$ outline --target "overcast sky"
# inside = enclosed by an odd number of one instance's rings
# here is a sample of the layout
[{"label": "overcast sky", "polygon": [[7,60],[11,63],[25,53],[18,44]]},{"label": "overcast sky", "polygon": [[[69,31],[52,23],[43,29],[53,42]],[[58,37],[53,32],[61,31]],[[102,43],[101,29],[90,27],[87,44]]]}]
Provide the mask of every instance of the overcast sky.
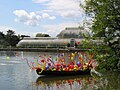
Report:
[{"label": "overcast sky", "polygon": [[53,37],[54,37],[62,30],[66,27],[76,27],[83,23],[84,18],[83,15],[83,11],[80,7],[79,4],[84,0],[1,0],[0,5],[0,31],[5,32],[9,29],[10,29],[14,30],[16,34],[21,34],[33,36],[37,33],[44,33],[48,34]]}]

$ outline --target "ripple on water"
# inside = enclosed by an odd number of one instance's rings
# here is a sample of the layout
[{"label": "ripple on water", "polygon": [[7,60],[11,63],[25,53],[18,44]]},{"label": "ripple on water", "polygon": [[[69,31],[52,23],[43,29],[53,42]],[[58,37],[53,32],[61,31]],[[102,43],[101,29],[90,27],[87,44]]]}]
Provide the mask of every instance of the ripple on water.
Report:
[{"label": "ripple on water", "polygon": [[0,64],[1,66],[12,65],[13,65],[13,64],[1,63]]}]

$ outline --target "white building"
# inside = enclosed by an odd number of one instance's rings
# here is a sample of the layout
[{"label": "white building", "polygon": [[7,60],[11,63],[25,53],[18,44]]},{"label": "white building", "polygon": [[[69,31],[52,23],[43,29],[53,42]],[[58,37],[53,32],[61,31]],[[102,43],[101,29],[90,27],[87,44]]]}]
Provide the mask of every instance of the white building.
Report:
[{"label": "white building", "polygon": [[84,35],[88,33],[87,31],[83,30],[82,30],[79,28],[65,28],[67,29],[63,30],[58,34],[56,38],[48,37],[41,37],[37,38],[39,37],[31,38],[29,37],[25,38],[19,42],[17,46],[20,47],[24,47],[39,48],[59,48],[74,47],[79,47],[83,44],[81,44],[82,40],[84,40]]}]

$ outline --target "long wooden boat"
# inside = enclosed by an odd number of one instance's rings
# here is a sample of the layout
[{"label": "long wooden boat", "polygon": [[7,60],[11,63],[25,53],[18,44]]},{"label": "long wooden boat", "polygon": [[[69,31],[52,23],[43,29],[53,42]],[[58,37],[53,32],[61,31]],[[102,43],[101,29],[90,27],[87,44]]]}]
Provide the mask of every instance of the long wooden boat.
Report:
[{"label": "long wooden boat", "polygon": [[46,70],[48,71],[45,70],[41,71],[41,69],[37,69],[36,71],[38,75],[42,75],[53,76],[69,76],[74,75],[72,76],[77,75],[79,75],[90,74],[90,70],[92,69],[87,69],[83,71],[83,70],[69,71],[58,71],[54,70],[56,71]]}]

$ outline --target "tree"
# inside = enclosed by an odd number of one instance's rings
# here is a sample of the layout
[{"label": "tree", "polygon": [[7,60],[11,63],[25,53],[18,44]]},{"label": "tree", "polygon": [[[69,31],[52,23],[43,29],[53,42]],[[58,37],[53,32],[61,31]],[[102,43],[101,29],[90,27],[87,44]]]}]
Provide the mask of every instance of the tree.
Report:
[{"label": "tree", "polygon": [[2,46],[4,46],[5,40],[4,41],[5,35],[4,36],[3,32],[0,32],[0,46],[4,47]]},{"label": "tree", "polygon": [[5,35],[4,36],[3,32],[0,32],[0,40],[3,39],[4,39]]},{"label": "tree", "polygon": [[8,46],[16,46],[16,45],[20,40],[17,35],[14,34],[16,33],[12,30],[8,30],[6,35],[5,38],[6,42],[10,45]]},{"label": "tree", "polygon": [[19,35],[20,40],[21,40],[25,37],[31,37],[27,35]]},{"label": "tree", "polygon": [[92,22],[92,26],[91,28],[93,33],[93,37],[96,37],[103,38],[104,42],[107,47],[109,51],[109,56],[104,57],[106,58],[106,59],[103,65],[102,66],[104,65],[104,68],[109,69],[118,69],[120,66],[120,0],[86,0],[86,6],[84,7],[86,14],[90,19],[91,17],[93,21]]},{"label": "tree", "polygon": [[47,34],[38,33],[37,32],[36,37],[51,37]]}]

